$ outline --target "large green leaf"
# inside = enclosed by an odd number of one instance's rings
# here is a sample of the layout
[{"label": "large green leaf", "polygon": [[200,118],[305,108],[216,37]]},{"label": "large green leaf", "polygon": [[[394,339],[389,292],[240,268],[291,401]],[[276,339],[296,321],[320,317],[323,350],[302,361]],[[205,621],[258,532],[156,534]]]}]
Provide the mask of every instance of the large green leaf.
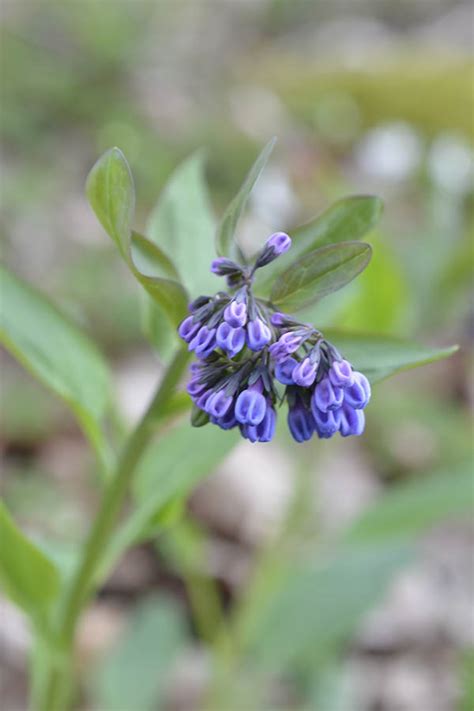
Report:
[{"label": "large green leaf", "polygon": [[236,431],[225,432],[214,426],[195,429],[186,422],[176,425],[165,433],[145,451],[134,480],[134,497],[135,505],[126,521],[116,533],[110,542],[105,559],[104,567],[109,569],[127,548],[137,542],[151,537],[157,533],[168,520],[168,506],[178,499],[183,499],[192,489],[198,481],[213,471],[218,464],[230,451],[241,438]]},{"label": "large green leaf", "polygon": [[0,584],[8,596],[29,615],[38,620],[42,618],[51,602],[55,599],[59,591],[60,577],[57,569],[51,560],[19,530],[2,502],[0,500]]},{"label": "large green leaf", "polygon": [[197,152],[177,168],[164,188],[148,222],[146,232],[151,241],[161,248],[173,261],[186,288],[193,296],[214,292],[217,284],[216,278],[210,271],[210,263],[215,256],[213,238],[215,226],[204,176],[204,164],[202,152]]},{"label": "large green leaf", "polygon": [[100,665],[94,679],[95,694],[98,707],[110,711],[149,711],[162,707],[162,697],[167,688],[170,672],[180,652],[184,649],[186,641],[186,629],[183,613],[170,599],[151,597],[139,603],[133,612],[122,636]]},{"label": "large green leaf", "polygon": [[292,242],[291,250],[257,274],[257,282],[260,293],[269,293],[272,286],[295,259],[321,246],[347,241],[357,241],[369,233],[374,227],[380,218],[383,208],[383,204],[380,198],[373,196],[362,196],[346,197],[338,201],[325,211],[307,223],[290,231]]},{"label": "large green leaf", "polygon": [[[187,310],[187,295],[185,290],[175,277],[176,272],[171,261],[157,249],[153,249],[153,245],[148,244],[146,238],[134,234],[132,239],[132,222],[134,214],[135,194],[132,176],[126,159],[117,147],[106,152],[93,167],[87,179],[86,190],[89,201],[103,227],[118,246],[121,254],[134,276],[150,295],[163,309],[168,318],[176,325],[181,321]],[[159,266],[159,274],[147,272],[152,260],[154,267]],[[135,260],[143,267],[143,261],[147,266],[146,271],[141,271]],[[160,275],[164,271],[165,276]]]},{"label": "large green leaf", "polygon": [[289,665],[322,659],[328,653],[332,652],[353,633],[362,616],[380,600],[394,574],[411,560],[412,551],[406,544],[394,543],[379,545],[349,546],[328,557],[318,556],[317,560],[305,561],[295,564],[281,576],[280,580],[275,580],[273,590],[266,596],[265,605],[258,606],[258,613],[247,619],[243,632],[243,640],[254,662],[272,670],[286,670]]},{"label": "large green leaf", "polygon": [[0,339],[5,346],[24,366],[70,405],[85,431],[97,446],[101,447],[100,423],[110,399],[110,385],[108,371],[101,355],[92,343],[80,332],[40,293],[0,266],[2,306],[0,316]]},{"label": "large green leaf", "polygon": [[371,382],[376,382],[394,373],[430,363],[450,356],[458,350],[458,346],[441,347],[427,346],[401,339],[383,336],[358,334],[348,334],[328,329],[324,331],[324,336],[334,344],[341,353],[345,357],[353,364],[356,369],[364,373]]},{"label": "large green leaf", "polygon": [[225,212],[218,230],[216,238],[216,251],[221,256],[228,256],[235,257],[238,250],[235,245],[234,238],[235,233],[238,222],[245,208],[251,192],[254,186],[262,172],[267,162],[275,144],[277,138],[273,138],[266,145],[251,168],[240,189],[227,208]]},{"label": "large green leaf", "polygon": [[454,465],[451,469],[420,477],[392,488],[371,508],[360,517],[351,527],[347,535],[349,541],[378,541],[389,538],[399,538],[403,536],[412,536],[432,526],[440,521],[465,514],[472,513],[474,505],[474,471],[471,462]]},{"label": "large green leaf", "polygon": [[271,294],[271,301],[278,307],[291,311],[295,311],[319,300],[328,294],[340,289],[351,281],[367,266],[371,256],[371,245],[359,242],[343,242],[341,243],[320,248],[301,257],[279,276],[273,287]]}]

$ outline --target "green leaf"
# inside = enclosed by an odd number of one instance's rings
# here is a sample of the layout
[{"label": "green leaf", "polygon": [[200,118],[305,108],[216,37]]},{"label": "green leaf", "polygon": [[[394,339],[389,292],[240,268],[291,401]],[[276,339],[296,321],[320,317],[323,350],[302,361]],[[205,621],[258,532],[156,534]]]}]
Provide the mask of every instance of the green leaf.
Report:
[{"label": "green leaf", "polygon": [[238,222],[246,206],[248,199],[253,188],[264,168],[267,162],[275,144],[277,138],[272,138],[266,145],[251,168],[242,185],[239,191],[227,208],[225,212],[216,236],[216,250],[219,256],[229,256],[234,257],[235,248],[234,237]]},{"label": "green leaf", "polygon": [[[123,258],[135,277],[153,299],[161,306],[172,323],[177,325],[187,312],[187,295],[185,290],[176,278],[176,271],[170,259],[157,247],[140,235],[131,232],[135,206],[135,195],[133,181],[128,163],[121,151],[116,147],[106,152],[93,167],[87,179],[86,190],[89,201],[100,222],[109,235],[116,243]],[[155,271],[160,271],[158,276]]]},{"label": "green leaf", "polygon": [[427,346],[397,338],[373,335],[355,334],[346,334],[328,329],[324,331],[324,336],[334,344],[341,353],[345,357],[353,364],[354,368],[364,373],[371,382],[377,382],[395,373],[437,361],[450,356],[458,350],[458,346],[442,347]]},{"label": "green leaf", "polygon": [[[154,245],[168,255],[177,266],[175,275],[168,272],[167,276],[183,281],[190,293],[197,295],[215,291],[217,282],[215,276],[210,273],[210,264],[214,256],[213,234],[214,230],[214,219],[210,206],[204,174],[203,152],[198,152],[185,161],[173,174],[164,189],[149,219],[146,231],[149,237],[148,243]],[[177,340],[175,327],[166,320],[163,309],[160,305],[148,298],[144,298],[141,305],[142,325],[145,334],[155,348],[160,358],[167,363],[175,348]]]},{"label": "green leaf", "polygon": [[448,470],[429,475],[421,476],[392,488],[371,508],[360,517],[351,527],[347,534],[347,539],[351,541],[379,541],[384,539],[405,536],[412,536],[421,532],[441,521],[470,512],[474,506],[474,474],[471,461],[453,466]]},{"label": "green leaf", "polygon": [[278,307],[294,311],[309,305],[344,286],[354,279],[367,265],[371,256],[371,248],[368,244],[357,242],[345,242],[320,248],[301,257],[283,272],[275,283],[271,293],[271,301]]},{"label": "green leaf", "polygon": [[371,231],[380,219],[383,209],[383,203],[380,198],[373,196],[352,196],[338,201],[320,215],[291,232],[293,242],[292,249],[294,254],[300,255],[313,250],[316,245],[326,245],[346,241],[357,241]]},{"label": "green leaf", "polygon": [[273,671],[286,670],[290,664],[320,661],[328,654],[333,653],[336,646],[347,640],[354,631],[362,616],[381,599],[394,574],[411,560],[412,551],[407,545],[395,543],[381,545],[349,546],[326,558],[319,556],[316,561],[307,561],[295,565],[287,571],[280,581],[274,581],[274,590],[259,609],[258,615],[247,621],[246,640],[251,657],[255,662]]},{"label": "green leaf", "polygon": [[150,216],[146,231],[151,241],[162,249],[175,264],[181,279],[189,293],[195,296],[216,291],[217,279],[210,271],[210,264],[215,255],[214,251],[213,236],[215,227],[205,180],[203,153],[200,151],[189,158],[176,169],[163,190],[156,206]]},{"label": "green leaf", "polygon": [[99,449],[103,445],[100,424],[110,400],[110,388],[109,373],[101,355],[92,343],[81,333],[40,293],[0,266],[2,305],[0,317],[0,340],[21,363],[55,393],[65,400],[75,413],[82,427]]},{"label": "green leaf", "polygon": [[170,600],[153,596],[138,604],[133,613],[122,636],[100,665],[94,680],[94,684],[97,706],[108,711],[121,711],[128,709],[135,711],[150,711],[157,708],[162,708],[163,695],[166,691],[172,667],[186,643],[186,628],[181,609]]},{"label": "green leaf", "polygon": [[371,262],[371,268],[366,270],[358,279],[356,287],[353,293],[349,294],[346,305],[342,307],[337,317],[337,323],[342,329],[350,331],[366,331],[379,334],[391,334],[406,328],[407,320],[407,313],[411,312],[412,298],[406,276],[393,251],[393,246],[384,242],[379,242],[375,248]]},{"label": "green leaf", "polygon": [[119,149],[114,147],[106,152],[95,164],[89,174],[86,184],[86,192],[90,203],[96,215],[107,233],[114,239],[124,259],[128,260],[131,228],[135,209],[135,193],[132,174],[123,153]]},{"label": "green leaf", "polygon": [[36,546],[19,530],[2,502],[0,500],[0,585],[9,597],[28,614],[37,619],[42,617],[50,604],[56,597],[59,591],[60,577],[57,569],[41,550]]},{"label": "green leaf", "polygon": [[371,231],[379,220],[383,210],[383,203],[380,198],[373,196],[352,196],[338,201],[325,211],[307,223],[290,231],[292,239],[292,247],[289,252],[261,271],[257,276],[260,291],[268,293],[273,284],[295,259],[321,246],[347,241],[355,241],[359,240]]},{"label": "green leaf", "polygon": [[109,569],[127,548],[137,542],[149,538],[152,532],[155,536],[162,526],[161,514],[169,502],[179,498],[184,499],[200,479],[212,472],[218,464],[231,450],[240,439],[235,431],[224,432],[217,427],[192,428],[188,422],[176,425],[150,446],[144,453],[134,480],[134,494],[135,506],[126,521],[116,533],[110,542],[104,564],[105,569]]},{"label": "green leaf", "polygon": [[171,279],[179,280],[179,276],[176,268],[174,264],[158,245],[137,232],[131,231],[131,253],[134,265],[141,273],[150,276],[165,276]]},{"label": "green leaf", "polygon": [[143,333],[154,349],[162,363],[168,364],[179,346],[180,342],[176,327],[168,319],[162,307],[150,298],[148,294],[144,293],[140,303],[140,307],[141,325]]}]

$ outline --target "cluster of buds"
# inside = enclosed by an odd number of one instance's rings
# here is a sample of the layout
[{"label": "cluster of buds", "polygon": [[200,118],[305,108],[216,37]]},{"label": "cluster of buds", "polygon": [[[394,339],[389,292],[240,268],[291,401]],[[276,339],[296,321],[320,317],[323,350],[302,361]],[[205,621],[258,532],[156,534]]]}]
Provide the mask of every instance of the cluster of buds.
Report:
[{"label": "cluster of buds", "polygon": [[187,390],[194,403],[192,422],[197,427],[211,422],[224,429],[239,427],[241,435],[252,442],[268,442],[274,437],[276,422],[276,408],[286,400],[288,404],[288,427],[296,442],[308,441],[315,433],[321,438],[328,438],[339,432],[342,436],[361,435],[365,422],[363,410],[370,398],[370,385],[365,376],[353,370],[351,365],[321,333],[310,325],[301,323],[275,309],[271,303],[255,296],[252,287],[256,270],[264,267],[291,247],[291,238],[279,231],[269,238],[251,266],[242,266],[229,259],[221,258],[212,261],[211,272],[226,278],[228,290],[219,292],[214,296],[201,296],[189,305],[190,314],[179,326],[178,333],[199,359],[192,363]]}]

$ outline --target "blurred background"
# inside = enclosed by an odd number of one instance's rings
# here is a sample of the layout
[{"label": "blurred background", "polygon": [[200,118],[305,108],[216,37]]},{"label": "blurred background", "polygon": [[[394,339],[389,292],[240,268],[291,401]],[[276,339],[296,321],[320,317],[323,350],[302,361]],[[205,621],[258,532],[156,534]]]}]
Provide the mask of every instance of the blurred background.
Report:
[{"label": "blurred background", "polygon": [[[4,258],[12,269],[44,291],[99,344],[113,366],[121,416],[131,424],[141,412],[160,375],[161,363],[142,334],[139,291],[120,263],[115,248],[96,221],[84,198],[84,179],[100,153],[115,144],[124,151],[135,175],[138,200],[136,228],[142,230],[166,179],[184,158],[203,146],[206,156],[206,174],[216,215],[221,214],[263,144],[275,133],[280,141],[252,197],[251,209],[240,227],[243,243],[258,245],[275,229],[291,229],[347,194],[376,193],[385,200],[384,218],[370,238],[375,251],[372,266],[352,286],[325,300],[314,314],[316,325],[403,336],[438,345],[461,344],[460,352],[450,359],[393,378],[376,386],[363,439],[315,442],[298,449],[283,433],[271,446],[240,443],[190,495],[184,519],[154,544],[140,546],[126,555],[83,618],[79,636],[78,671],[82,680],[81,708],[130,711],[159,708],[186,711],[203,708],[213,671],[205,631],[215,624],[214,604],[229,614],[256,589],[271,585],[272,557],[331,548],[340,533],[390,491],[441,472],[445,477],[472,460],[472,427],[469,413],[473,398],[470,343],[473,331],[472,272],[474,94],[472,5],[458,0],[224,0],[115,0],[2,0],[1,88],[2,108],[2,233]],[[376,606],[357,620],[349,640],[321,661],[266,671],[255,681],[247,668],[234,675],[240,691],[231,690],[222,711],[306,709],[321,711],[465,711],[474,708],[473,682],[468,670],[474,647],[472,520],[470,516],[450,516],[416,539],[416,557],[395,575]],[[2,354],[1,446],[3,453],[2,493],[17,520],[67,567],[87,529],[98,495],[92,458],[74,421],[62,406],[6,355]],[[29,632],[23,617],[5,601],[0,602],[0,693],[5,711],[26,708],[26,679]],[[360,585],[357,566],[345,586]]]}]

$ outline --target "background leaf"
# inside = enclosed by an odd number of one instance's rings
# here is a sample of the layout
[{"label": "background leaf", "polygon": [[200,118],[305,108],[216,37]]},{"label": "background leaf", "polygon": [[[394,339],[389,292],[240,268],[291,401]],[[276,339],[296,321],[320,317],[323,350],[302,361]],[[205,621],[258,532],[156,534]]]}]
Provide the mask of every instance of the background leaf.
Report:
[{"label": "background leaf", "polygon": [[149,218],[146,233],[151,241],[162,249],[175,264],[182,281],[193,298],[201,294],[214,293],[217,283],[216,277],[210,272],[210,263],[215,256],[213,238],[215,226],[204,176],[204,166],[203,153],[199,151],[183,162],[172,175],[164,188],[156,205]]},{"label": "background leaf", "polygon": [[458,350],[458,346],[441,347],[427,346],[418,343],[392,337],[358,334],[347,334],[329,329],[324,329],[324,336],[334,344],[341,353],[345,357],[359,370],[365,374],[371,382],[376,382],[397,372],[423,365],[448,357]]},{"label": "background leaf", "polygon": [[[96,162],[87,179],[86,190],[89,201],[96,215],[104,228],[116,243],[123,258],[135,277],[150,295],[162,308],[167,317],[176,325],[183,319],[187,309],[187,295],[185,290],[175,277],[176,271],[171,261],[143,237],[137,233],[132,234],[132,226],[135,204],[135,193],[131,172],[125,157],[117,147],[108,151]],[[158,268],[160,272],[164,270],[165,276],[146,273],[151,269]],[[135,257],[146,272],[142,272],[135,262]]]},{"label": "background leaf", "polygon": [[301,257],[279,276],[273,287],[271,294],[271,301],[278,307],[292,311],[308,306],[328,294],[338,290],[354,279],[367,265],[370,260],[371,248],[368,244],[357,242],[344,242],[339,244],[326,246],[309,253]]},{"label": "background leaf", "polygon": [[238,222],[244,210],[252,190],[255,184],[263,170],[275,145],[276,138],[272,138],[266,145],[260,154],[247,175],[239,191],[227,208],[225,212],[218,230],[216,240],[216,250],[219,256],[226,256],[235,257],[235,253],[236,249],[234,241],[234,236]]},{"label": "background leaf", "polygon": [[35,618],[41,618],[46,611],[48,606],[56,597],[59,591],[60,579],[58,571],[54,564],[19,530],[2,502],[0,500],[0,584],[8,596],[27,613]]},{"label": "background leaf", "polygon": [[7,349],[31,372],[68,403],[75,413],[83,428],[97,446],[102,442],[100,423],[110,399],[110,385],[108,371],[101,355],[92,343],[81,333],[40,293],[0,266],[2,302],[0,318],[0,339]]},{"label": "background leaf", "polygon": [[380,600],[395,572],[411,560],[412,551],[406,544],[394,543],[379,545],[349,546],[328,557],[319,556],[316,560],[297,563],[283,573],[280,580],[273,580],[274,590],[268,594],[264,604],[258,606],[256,614],[246,620],[244,634],[253,662],[275,671],[287,669],[290,664],[320,661],[352,634],[362,615]]},{"label": "background leaf", "polygon": [[440,521],[472,511],[474,504],[474,473],[471,461],[453,466],[450,470],[423,476],[418,475],[415,479],[398,485],[388,490],[375,505],[366,512],[351,526],[346,539],[353,541],[377,540],[405,536],[410,537],[432,526]]},{"label": "background leaf", "polygon": [[164,598],[153,597],[140,602],[132,613],[122,637],[103,661],[95,677],[94,684],[98,707],[108,711],[130,709],[137,711],[146,711],[162,707],[160,701],[169,680],[169,673],[178,655],[185,646],[186,638],[185,622],[180,608],[169,600]]},{"label": "background leaf", "polygon": [[[177,265],[175,279],[181,278],[192,295],[214,293],[217,285],[216,278],[210,271],[210,264],[215,255],[213,237],[215,226],[204,175],[204,161],[202,152],[198,152],[183,162],[171,176],[164,188],[157,203],[148,220],[146,231],[150,242],[160,247]],[[162,306],[146,297],[141,302],[142,325],[145,334],[155,348],[162,361],[168,361],[175,349],[177,342],[176,328],[166,320]]]},{"label": "background leaf", "polygon": [[135,506],[127,520],[117,532],[110,542],[104,565],[106,569],[114,564],[125,549],[136,542],[154,537],[167,521],[166,506],[177,499],[184,499],[200,479],[209,474],[240,440],[240,435],[235,431],[225,432],[213,426],[193,429],[187,421],[174,426],[166,432],[144,452],[134,482],[134,496]]}]

